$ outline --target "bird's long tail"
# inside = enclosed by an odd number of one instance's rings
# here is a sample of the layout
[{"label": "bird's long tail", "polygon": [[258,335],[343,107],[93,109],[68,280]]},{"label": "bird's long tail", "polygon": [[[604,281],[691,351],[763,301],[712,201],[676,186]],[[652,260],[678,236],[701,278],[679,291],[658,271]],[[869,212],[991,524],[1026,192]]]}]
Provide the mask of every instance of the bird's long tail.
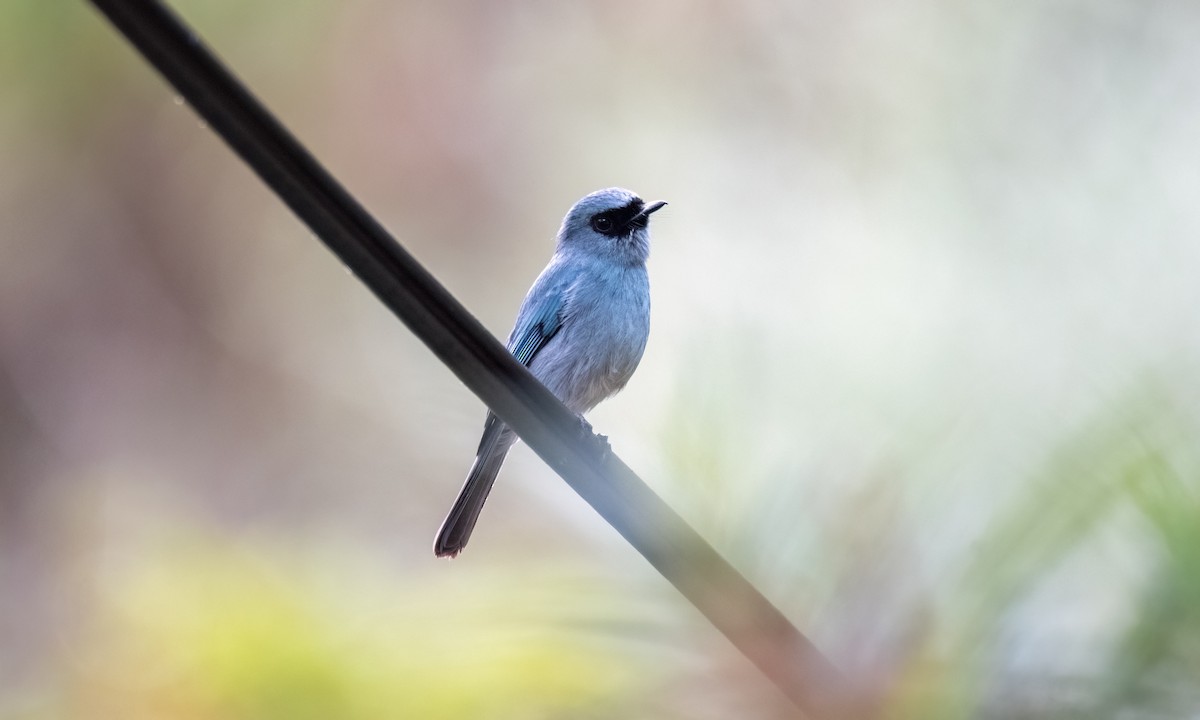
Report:
[{"label": "bird's long tail", "polygon": [[475,461],[452,508],[443,522],[435,541],[434,548],[435,555],[439,557],[455,557],[461,552],[467,543],[508,451],[516,439],[515,433],[497,418],[489,413]]}]

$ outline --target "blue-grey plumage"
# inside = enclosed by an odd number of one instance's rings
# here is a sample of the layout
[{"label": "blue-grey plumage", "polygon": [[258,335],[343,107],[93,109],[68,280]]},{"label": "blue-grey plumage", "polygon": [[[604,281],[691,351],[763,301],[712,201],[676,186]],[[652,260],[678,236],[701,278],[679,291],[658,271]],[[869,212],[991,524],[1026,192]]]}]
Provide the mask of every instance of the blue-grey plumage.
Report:
[{"label": "blue-grey plumage", "polygon": [[[640,361],[648,339],[650,316],[649,284],[645,264],[649,254],[649,216],[667,204],[662,202],[647,204],[633,192],[612,187],[586,195],[569,210],[559,230],[554,255],[524,299],[506,347],[573,412],[583,414],[624,387]],[[506,455],[516,440],[516,434],[489,411],[477,455],[458,498],[439,531],[434,546],[435,555],[454,557],[464,548]]]}]

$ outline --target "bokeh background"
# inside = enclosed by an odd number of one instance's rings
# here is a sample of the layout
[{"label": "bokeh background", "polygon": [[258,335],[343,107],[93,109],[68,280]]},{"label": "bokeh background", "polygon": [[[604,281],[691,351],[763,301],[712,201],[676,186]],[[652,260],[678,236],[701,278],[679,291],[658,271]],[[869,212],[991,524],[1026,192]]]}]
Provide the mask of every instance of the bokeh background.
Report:
[{"label": "bokeh background", "polygon": [[[590,416],[617,451],[850,674],[883,693],[891,718],[1191,718],[1200,715],[1200,45],[1200,5],[1186,0],[592,2],[178,1],[175,6],[368,208],[494,332],[503,337],[526,289],[548,258],[561,214],[586,191],[617,184],[672,204],[654,220],[652,337],[641,368],[625,391]],[[0,11],[0,719],[48,718],[789,718],[783,698],[524,446],[511,455],[467,553],[453,562],[434,561],[430,542],[471,461],[485,409],[277,201],[85,2],[5,0]]]}]

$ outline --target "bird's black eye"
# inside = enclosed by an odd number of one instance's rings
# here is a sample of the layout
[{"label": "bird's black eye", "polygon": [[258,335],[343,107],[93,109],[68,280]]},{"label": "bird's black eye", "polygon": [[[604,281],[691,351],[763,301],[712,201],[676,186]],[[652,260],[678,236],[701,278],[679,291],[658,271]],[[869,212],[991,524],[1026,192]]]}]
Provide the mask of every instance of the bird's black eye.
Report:
[{"label": "bird's black eye", "polygon": [[611,232],[614,226],[613,221],[611,218],[604,216],[598,216],[592,219],[592,226],[597,232],[604,233]]}]

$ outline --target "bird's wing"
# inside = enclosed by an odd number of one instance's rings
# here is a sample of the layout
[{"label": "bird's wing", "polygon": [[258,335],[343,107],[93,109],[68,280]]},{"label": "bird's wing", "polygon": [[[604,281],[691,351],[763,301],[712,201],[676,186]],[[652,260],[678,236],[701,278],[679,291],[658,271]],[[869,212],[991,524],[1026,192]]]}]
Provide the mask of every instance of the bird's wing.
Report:
[{"label": "bird's wing", "polygon": [[[517,361],[528,367],[534,358],[562,327],[568,287],[563,273],[553,265],[535,283],[523,304],[508,342],[508,349]],[[498,442],[506,426],[489,410],[477,455],[482,453],[492,444]]]},{"label": "bird's wing", "polygon": [[531,291],[519,315],[518,320],[509,339],[508,349],[518,362],[526,366],[530,365],[536,355],[554,336],[562,327],[567,286],[562,282],[554,282],[555,278],[540,278]]},{"label": "bird's wing", "polygon": [[523,328],[510,350],[516,360],[525,366],[529,366],[536,355],[551,339],[561,326],[561,319],[556,308],[548,308],[549,312],[532,320],[528,325]]}]

